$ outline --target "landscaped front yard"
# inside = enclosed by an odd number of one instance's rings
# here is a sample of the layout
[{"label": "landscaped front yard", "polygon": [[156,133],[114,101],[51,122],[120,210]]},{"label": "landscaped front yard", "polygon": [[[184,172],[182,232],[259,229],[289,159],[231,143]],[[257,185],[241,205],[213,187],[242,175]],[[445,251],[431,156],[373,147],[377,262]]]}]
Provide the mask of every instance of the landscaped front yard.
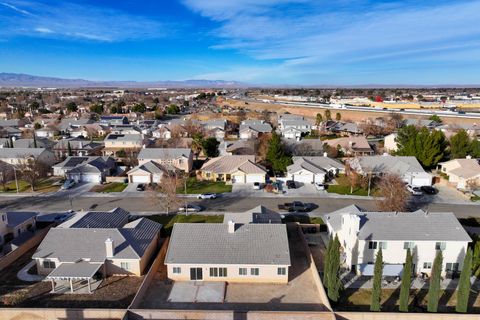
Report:
[{"label": "landscaped front yard", "polygon": [[[58,191],[60,187],[60,183],[57,183],[61,180],[57,178],[49,178],[39,179],[35,185],[34,192],[40,192],[44,193],[49,192],[54,192]],[[6,184],[5,187],[0,186],[0,192],[11,193],[16,193],[17,189],[16,182],[13,180]],[[22,193],[23,192],[32,192],[30,183],[24,180],[18,179],[18,192]]]},{"label": "landscaped front yard", "polygon": [[161,224],[162,224],[167,235],[170,235],[174,224],[177,223],[223,223],[223,215],[203,215],[193,214],[189,215],[177,214],[175,215],[156,215],[148,216],[148,218]]},{"label": "landscaped front yard", "polygon": [[105,184],[99,185],[94,186],[90,191],[91,192],[100,192],[105,193],[118,192],[122,192],[128,185],[127,183],[113,182]]},{"label": "landscaped front yard", "polygon": [[[338,183],[334,185],[328,185],[327,190],[328,193],[334,193],[344,195],[348,195],[367,196],[368,194],[368,189],[362,187],[362,186],[358,185],[353,188],[353,192],[350,191],[352,191],[350,183],[348,178],[344,175],[341,175],[334,179]],[[370,194],[370,195],[374,195],[375,190],[372,187]]]},{"label": "landscaped front yard", "polygon": [[[232,186],[228,185],[224,182],[204,181],[197,180],[196,177],[189,177],[186,184],[186,193],[189,194],[215,193],[223,193],[232,191]],[[181,194],[185,192],[184,186],[179,186],[177,193]]]}]

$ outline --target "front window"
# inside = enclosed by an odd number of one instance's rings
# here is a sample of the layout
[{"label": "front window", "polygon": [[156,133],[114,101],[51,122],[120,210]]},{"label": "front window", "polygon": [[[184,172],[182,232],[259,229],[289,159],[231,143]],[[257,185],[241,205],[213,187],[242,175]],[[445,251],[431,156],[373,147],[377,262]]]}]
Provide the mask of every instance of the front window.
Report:
[{"label": "front window", "polygon": [[379,248],[384,250],[387,249],[387,242],[379,242]]},{"label": "front window", "polygon": [[424,262],[423,267],[425,269],[431,269],[432,267],[432,263],[430,262]]},{"label": "front window", "polygon": [[227,275],[227,268],[210,268],[210,277],[226,277]]},{"label": "front window", "polygon": [[54,269],[56,266],[55,262],[53,261],[48,260],[44,260],[43,263],[43,267],[47,269]]},{"label": "front window", "polygon": [[277,274],[280,275],[286,275],[286,268],[284,267],[279,267],[277,270]]},{"label": "front window", "polygon": [[259,274],[259,268],[251,268],[250,273],[252,276],[258,276]]},{"label": "front window", "polygon": [[446,242],[436,242],[435,246],[435,250],[442,250],[442,251],[446,249]]},{"label": "front window", "polygon": [[121,268],[125,270],[130,270],[130,263],[128,262],[121,262]]},{"label": "front window", "polygon": [[458,271],[459,269],[459,263],[446,263],[446,270],[447,272],[452,271]]},{"label": "front window", "polygon": [[377,242],[375,241],[369,241],[368,245],[371,250],[377,249]]},{"label": "front window", "polygon": [[173,267],[173,274],[180,274],[181,272],[181,267]]},{"label": "front window", "polygon": [[239,268],[239,275],[243,275],[246,276],[247,274],[247,268]]},{"label": "front window", "polygon": [[415,244],[414,242],[404,242],[404,249],[412,249],[414,248]]}]

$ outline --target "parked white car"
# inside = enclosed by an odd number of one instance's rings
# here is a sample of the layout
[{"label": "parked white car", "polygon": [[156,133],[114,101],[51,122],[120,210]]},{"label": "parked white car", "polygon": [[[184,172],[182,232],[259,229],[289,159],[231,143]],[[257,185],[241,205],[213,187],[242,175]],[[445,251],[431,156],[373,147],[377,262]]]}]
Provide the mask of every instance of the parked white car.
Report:
[{"label": "parked white car", "polygon": [[205,194],[200,194],[196,197],[199,199],[216,199],[217,197],[218,196],[214,193],[203,193]]},{"label": "parked white car", "polygon": [[414,187],[410,185],[407,185],[407,189],[411,194],[415,196],[422,195],[423,193],[420,187]]},{"label": "parked white car", "polygon": [[253,185],[253,189],[255,190],[259,190],[261,189],[261,185],[260,182],[255,182]]}]

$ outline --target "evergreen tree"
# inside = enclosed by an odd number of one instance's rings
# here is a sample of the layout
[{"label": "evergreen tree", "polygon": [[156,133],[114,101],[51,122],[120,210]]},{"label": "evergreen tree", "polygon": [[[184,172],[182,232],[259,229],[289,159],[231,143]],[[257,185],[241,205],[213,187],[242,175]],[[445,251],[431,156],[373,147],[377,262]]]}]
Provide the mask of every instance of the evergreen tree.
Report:
[{"label": "evergreen tree", "polygon": [[331,120],[331,111],[328,109],[326,109],[324,115],[325,113],[325,119],[327,120]]},{"label": "evergreen tree", "polygon": [[72,147],[71,149],[70,141],[68,141],[67,144],[67,150],[68,156],[72,156]]},{"label": "evergreen tree", "polygon": [[401,285],[399,305],[399,310],[403,312],[408,312],[408,307],[410,291],[412,271],[412,255],[409,247],[407,250],[405,263],[403,271],[403,275]]},{"label": "evergreen tree", "polygon": [[328,276],[328,295],[329,299],[335,302],[338,301],[340,288],[341,284],[339,276],[340,270],[340,243],[338,237],[339,236],[335,236],[331,249],[328,266],[329,267]]},{"label": "evergreen tree", "polygon": [[377,311],[377,312],[381,310],[381,284],[383,272],[383,258],[382,249],[380,248],[376,256],[374,268],[374,272],[373,285],[372,291],[370,311]]},{"label": "evergreen tree", "polygon": [[443,258],[441,250],[438,250],[433,264],[432,271],[430,279],[430,284],[428,294],[428,303],[427,308],[428,312],[437,312],[440,295],[440,286],[441,274],[442,270]]},{"label": "evergreen tree", "polygon": [[37,148],[37,145],[36,134],[34,130],[33,135],[33,144],[34,148]]},{"label": "evergreen tree", "polygon": [[276,132],[273,132],[267,152],[266,159],[271,165],[274,172],[285,172],[288,165],[292,163],[291,157],[286,154],[283,147],[280,137]]},{"label": "evergreen tree", "polygon": [[9,137],[9,148],[13,148],[14,147],[13,138],[11,137]]},{"label": "evergreen tree", "polygon": [[330,268],[330,258],[333,245],[334,239],[333,237],[330,237],[326,250],[324,260],[323,280],[323,283],[325,288],[328,294],[328,288],[329,280],[328,280]]},{"label": "evergreen tree", "polygon": [[451,157],[452,159],[463,158],[470,154],[471,148],[471,141],[469,136],[467,132],[463,129],[459,131],[454,135],[450,138],[450,149]]},{"label": "evergreen tree", "polygon": [[337,121],[341,121],[341,114],[337,112],[336,115],[336,119]]},{"label": "evergreen tree", "polygon": [[463,266],[459,281],[457,295],[457,300],[456,311],[462,313],[468,312],[467,311],[471,285],[470,280],[472,269],[472,249],[468,248],[463,264]]},{"label": "evergreen tree", "polygon": [[321,114],[319,113],[317,113],[316,116],[316,122],[315,122],[317,126],[321,124],[320,123],[323,121],[323,118]]}]

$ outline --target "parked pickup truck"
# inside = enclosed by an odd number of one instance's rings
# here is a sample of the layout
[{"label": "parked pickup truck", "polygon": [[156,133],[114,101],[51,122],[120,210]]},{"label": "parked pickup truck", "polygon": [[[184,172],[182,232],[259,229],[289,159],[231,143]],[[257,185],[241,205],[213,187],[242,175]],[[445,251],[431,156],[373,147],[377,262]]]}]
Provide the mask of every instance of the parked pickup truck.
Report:
[{"label": "parked pickup truck", "polygon": [[312,204],[304,203],[299,201],[295,201],[290,203],[280,204],[278,205],[278,209],[291,212],[307,212],[312,210],[313,208]]}]

